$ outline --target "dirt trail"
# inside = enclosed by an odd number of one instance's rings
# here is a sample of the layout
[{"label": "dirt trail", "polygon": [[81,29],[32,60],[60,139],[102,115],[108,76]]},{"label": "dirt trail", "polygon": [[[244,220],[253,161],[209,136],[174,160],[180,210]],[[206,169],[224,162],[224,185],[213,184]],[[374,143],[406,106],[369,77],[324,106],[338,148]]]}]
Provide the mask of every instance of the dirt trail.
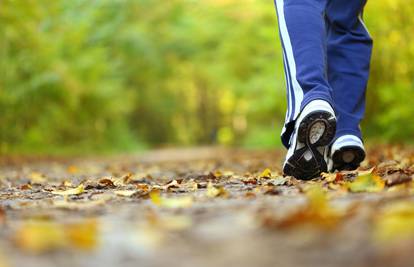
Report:
[{"label": "dirt trail", "polygon": [[414,266],[412,251],[414,243],[414,192],[413,182],[414,166],[413,150],[399,147],[376,147],[368,152],[369,157],[359,171],[331,174],[306,182],[283,176],[279,173],[284,151],[252,151],[215,148],[175,149],[154,151],[138,155],[107,158],[45,159],[41,160],[25,159],[2,160],[0,171],[0,237],[0,267],[109,266],[343,266]]}]

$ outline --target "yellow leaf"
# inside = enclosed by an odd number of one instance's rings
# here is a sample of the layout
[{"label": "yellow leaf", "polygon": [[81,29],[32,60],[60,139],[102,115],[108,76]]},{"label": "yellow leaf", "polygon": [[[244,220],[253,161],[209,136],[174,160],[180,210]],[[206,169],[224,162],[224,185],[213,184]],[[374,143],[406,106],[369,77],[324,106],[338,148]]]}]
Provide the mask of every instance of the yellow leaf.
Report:
[{"label": "yellow leaf", "polygon": [[72,187],[73,185],[71,181],[65,180],[62,182],[62,186],[67,187]]},{"label": "yellow leaf", "polygon": [[16,234],[15,239],[16,244],[22,249],[34,253],[41,253],[65,246],[66,242],[65,233],[62,229],[60,225],[54,222],[46,221],[33,221],[23,225],[21,229],[20,228]]},{"label": "yellow leaf", "polygon": [[412,238],[414,235],[414,203],[406,201],[405,202],[401,202],[393,203],[387,206],[384,211],[380,212],[377,218],[375,225],[374,232],[374,236],[380,241],[385,241],[385,242],[407,238]]},{"label": "yellow leaf", "polygon": [[327,173],[323,172],[322,174],[321,172],[321,176],[325,181],[329,182],[333,182],[334,181],[336,177],[336,173]]},{"label": "yellow leaf", "polygon": [[191,180],[185,183],[184,184],[183,186],[189,191],[196,191],[198,188],[198,183],[196,182],[192,179]]},{"label": "yellow leaf", "polygon": [[190,207],[193,203],[193,198],[190,196],[181,197],[169,198],[164,198],[160,196],[160,192],[158,190],[154,190],[149,193],[151,201],[156,205],[163,207],[170,208],[186,208]]},{"label": "yellow leaf", "polygon": [[65,228],[65,233],[69,241],[73,247],[78,248],[84,250],[92,250],[97,246],[98,242],[98,225],[96,220],[90,219],[91,220],[86,220],[82,222],[75,223],[66,225]]},{"label": "yellow leaf", "polygon": [[70,247],[76,248],[84,250],[89,250],[95,247],[97,243],[97,224],[95,220],[87,220],[70,224],[60,224],[56,222],[44,220],[33,220],[22,225],[22,227],[17,230],[14,239],[18,247],[26,251],[33,253],[42,253],[58,249]]},{"label": "yellow leaf", "polygon": [[260,175],[259,177],[262,178],[270,178],[272,174],[271,175],[271,170],[268,168],[266,168]]},{"label": "yellow leaf", "polygon": [[223,173],[219,170],[217,170],[213,173],[216,178],[219,178],[223,176]]},{"label": "yellow leaf", "polygon": [[371,167],[373,168],[363,171],[358,171],[358,176],[362,176],[370,174],[372,174],[375,169],[375,167]]},{"label": "yellow leaf", "polygon": [[78,187],[66,190],[60,191],[52,191],[51,193],[53,194],[65,196],[72,195],[76,195],[80,194],[84,192],[84,185],[82,184],[81,183]]},{"label": "yellow leaf", "polygon": [[332,228],[337,225],[340,220],[344,214],[337,211],[331,207],[328,201],[326,194],[323,189],[318,185],[313,185],[308,187],[305,191],[308,201],[307,205],[281,219],[265,218],[264,225],[286,228],[307,224],[315,225],[324,228]]},{"label": "yellow leaf", "polygon": [[212,182],[209,182],[207,186],[207,190],[206,194],[207,196],[212,198],[217,197],[226,197],[230,194],[224,188],[223,186],[214,186]]},{"label": "yellow leaf", "polygon": [[156,205],[160,206],[162,201],[161,199],[160,192],[159,190],[155,189],[153,190],[149,193],[149,194],[151,201]]},{"label": "yellow leaf", "polygon": [[348,189],[352,192],[379,192],[383,190],[385,186],[385,182],[377,175],[370,173],[360,176],[359,176],[352,182],[347,183],[347,185]]},{"label": "yellow leaf", "polygon": [[130,197],[139,191],[135,190],[118,190],[113,192],[115,193],[115,194],[119,196],[128,197]]}]

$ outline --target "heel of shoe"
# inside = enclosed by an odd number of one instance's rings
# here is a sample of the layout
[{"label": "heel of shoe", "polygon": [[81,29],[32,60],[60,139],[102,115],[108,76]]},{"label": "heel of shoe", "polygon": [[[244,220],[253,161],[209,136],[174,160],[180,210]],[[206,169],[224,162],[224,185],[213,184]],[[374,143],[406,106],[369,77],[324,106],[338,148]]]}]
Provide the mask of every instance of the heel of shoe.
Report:
[{"label": "heel of shoe", "polygon": [[[329,145],[333,139],[335,135],[336,129],[336,120],[335,116],[331,113],[326,111],[316,111],[307,115],[302,121],[299,126],[298,133],[298,140],[303,143],[305,143],[313,147],[324,146]],[[323,130],[322,134],[319,132]]]},{"label": "heel of shoe", "polygon": [[340,170],[338,171],[347,170],[353,170],[357,169],[360,165],[360,164],[365,158],[365,152],[361,147],[357,146],[345,146],[337,150],[332,154],[333,168],[333,170]]}]

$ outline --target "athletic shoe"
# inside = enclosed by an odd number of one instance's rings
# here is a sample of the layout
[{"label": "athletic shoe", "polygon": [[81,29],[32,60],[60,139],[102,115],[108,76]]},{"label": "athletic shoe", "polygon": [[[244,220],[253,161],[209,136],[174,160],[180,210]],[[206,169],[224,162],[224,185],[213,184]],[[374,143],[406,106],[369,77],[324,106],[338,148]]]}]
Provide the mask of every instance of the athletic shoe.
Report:
[{"label": "athletic shoe", "polygon": [[333,110],[330,104],[323,100],[314,100],[305,106],[295,123],[295,128],[290,140],[290,146],[283,167],[283,171],[285,175],[293,176],[296,178],[305,180],[314,178],[322,172],[327,172],[327,158],[329,155],[329,146],[335,135],[336,127],[336,118]]},{"label": "athletic shoe", "polygon": [[353,135],[345,135],[338,138],[333,144],[331,148],[331,159],[332,163],[330,167],[330,171],[340,170],[338,171],[345,170],[354,170],[358,168],[360,164],[365,158],[365,150],[361,139]]}]

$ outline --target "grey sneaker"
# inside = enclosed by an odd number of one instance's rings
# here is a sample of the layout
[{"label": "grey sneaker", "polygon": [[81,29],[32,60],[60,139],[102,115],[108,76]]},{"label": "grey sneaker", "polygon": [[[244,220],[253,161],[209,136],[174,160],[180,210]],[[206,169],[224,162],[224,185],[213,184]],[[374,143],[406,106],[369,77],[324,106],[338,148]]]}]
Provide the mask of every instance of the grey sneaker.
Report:
[{"label": "grey sneaker", "polygon": [[299,116],[296,122],[294,131],[291,138],[290,145],[283,167],[283,171],[285,175],[293,176],[296,178],[306,180],[311,179],[328,170],[327,162],[329,153],[329,146],[335,135],[336,127],[336,118],[333,110],[330,104],[323,100],[315,100],[307,104]]},{"label": "grey sneaker", "polygon": [[366,156],[364,146],[360,138],[356,136],[352,135],[345,135],[340,137],[334,142],[332,146],[330,155],[331,161],[330,171],[340,170],[338,171],[347,170],[353,170],[357,169],[360,165],[360,163],[364,160]]}]

